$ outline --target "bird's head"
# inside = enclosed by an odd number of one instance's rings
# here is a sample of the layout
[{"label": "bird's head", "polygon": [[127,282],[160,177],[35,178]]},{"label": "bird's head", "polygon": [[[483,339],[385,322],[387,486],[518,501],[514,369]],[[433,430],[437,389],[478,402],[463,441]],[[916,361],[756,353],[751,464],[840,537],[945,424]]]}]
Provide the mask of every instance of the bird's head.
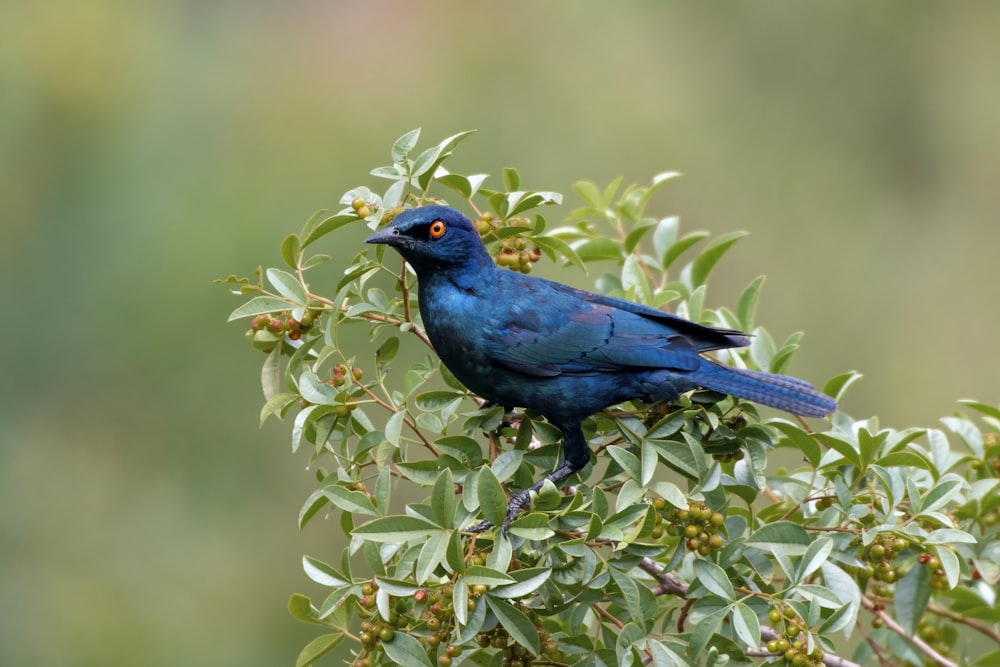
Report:
[{"label": "bird's head", "polygon": [[420,277],[430,272],[446,271],[475,273],[486,267],[495,266],[472,223],[460,212],[450,207],[434,205],[406,210],[395,217],[389,226],[368,237],[365,243],[392,245],[406,260]]}]

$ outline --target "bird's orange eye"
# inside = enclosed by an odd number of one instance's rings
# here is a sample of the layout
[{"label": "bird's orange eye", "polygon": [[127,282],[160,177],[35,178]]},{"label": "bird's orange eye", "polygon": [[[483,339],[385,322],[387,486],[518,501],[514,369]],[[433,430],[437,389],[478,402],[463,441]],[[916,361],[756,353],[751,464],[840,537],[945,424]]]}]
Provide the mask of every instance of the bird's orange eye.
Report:
[{"label": "bird's orange eye", "polygon": [[436,239],[441,238],[444,234],[446,230],[446,226],[444,222],[437,220],[432,223],[429,229],[429,233],[432,238]]}]

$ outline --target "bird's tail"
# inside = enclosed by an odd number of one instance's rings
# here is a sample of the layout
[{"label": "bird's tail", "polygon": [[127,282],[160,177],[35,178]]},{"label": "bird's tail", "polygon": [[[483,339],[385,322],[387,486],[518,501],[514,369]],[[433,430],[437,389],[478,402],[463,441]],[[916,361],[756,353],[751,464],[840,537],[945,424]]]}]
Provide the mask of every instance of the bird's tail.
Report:
[{"label": "bird's tail", "polygon": [[697,383],[703,387],[779,409],[798,415],[810,417],[824,417],[838,408],[836,402],[828,396],[816,390],[808,383],[793,377],[731,367],[705,360],[697,374]]}]

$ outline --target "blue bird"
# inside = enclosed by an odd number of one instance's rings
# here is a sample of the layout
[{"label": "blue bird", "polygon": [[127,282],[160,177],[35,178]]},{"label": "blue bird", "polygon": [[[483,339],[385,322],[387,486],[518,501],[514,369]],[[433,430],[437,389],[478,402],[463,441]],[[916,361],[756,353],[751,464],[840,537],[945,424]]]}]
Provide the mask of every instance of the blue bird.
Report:
[{"label": "blue bird", "polygon": [[[557,484],[586,466],[591,453],[581,428],[581,420],[603,409],[635,398],[650,402],[675,400],[683,393],[702,387],[808,417],[821,417],[836,410],[836,402],[797,378],[725,366],[705,357],[700,353],[749,345],[749,340],[739,331],[700,325],[664,311],[497,267],[469,219],[457,210],[443,206],[425,206],[400,212],[387,227],[366,238],[366,243],[392,245],[414,269],[418,279],[418,302],[426,332],[442,362],[467,388],[492,403],[509,408],[524,407],[542,414],[563,433],[563,462],[535,485],[510,497],[504,529],[530,501],[530,493],[539,489],[546,478]],[[478,532],[492,525],[485,521],[469,529]]]}]

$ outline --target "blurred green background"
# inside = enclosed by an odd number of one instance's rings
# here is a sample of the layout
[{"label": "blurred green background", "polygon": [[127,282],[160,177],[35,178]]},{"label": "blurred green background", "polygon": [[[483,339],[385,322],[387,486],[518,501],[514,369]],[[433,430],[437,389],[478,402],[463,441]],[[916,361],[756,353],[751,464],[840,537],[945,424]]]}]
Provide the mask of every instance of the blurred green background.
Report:
[{"label": "blurred green background", "polygon": [[[660,170],[685,172],[658,197],[659,213],[681,215],[685,229],[750,230],[714,277],[709,305],[729,304],[753,276],[768,273],[759,320],[777,335],[808,332],[792,371],[815,382],[852,368],[867,376],[843,406],[858,418],[876,413],[889,426],[932,425],[962,397],[998,401],[997,364],[981,361],[1000,328],[997,269],[1000,137],[1000,5],[983,3],[870,2],[597,2],[488,3],[51,0],[39,2],[0,2],[0,198],[3,334],[0,471],[0,665],[288,665],[315,630],[292,621],[284,609],[290,592],[318,593],[298,567],[301,553],[330,553],[321,522],[298,534],[295,514],[314,483],[303,456],[290,456],[286,424],[257,428],[259,355],[242,339],[243,324],[223,324],[239,301],[211,279],[278,262],[278,241],[356,184],[379,185],[366,172],[386,162],[391,141],[408,129],[424,127],[425,146],[462,129],[480,130],[459,149],[453,168],[498,175],[503,166],[518,166],[527,187],[564,191],[577,179],[645,181]],[[565,280],[588,287],[590,278],[567,272]],[[332,285],[337,262],[324,269]]]}]

